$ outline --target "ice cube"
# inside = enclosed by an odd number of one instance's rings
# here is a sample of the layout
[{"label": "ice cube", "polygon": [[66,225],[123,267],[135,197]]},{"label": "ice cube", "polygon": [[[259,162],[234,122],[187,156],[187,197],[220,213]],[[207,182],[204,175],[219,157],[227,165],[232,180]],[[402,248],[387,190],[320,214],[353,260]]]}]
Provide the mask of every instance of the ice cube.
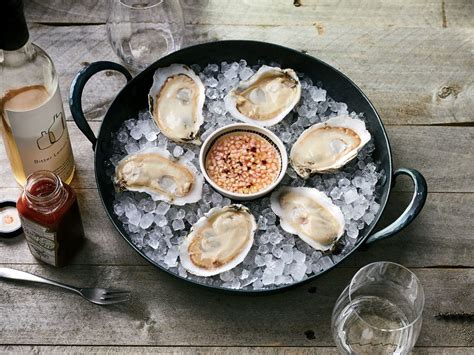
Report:
[{"label": "ice cube", "polygon": [[275,246],[273,246],[272,251],[273,256],[275,256],[277,258],[281,258],[282,254],[283,254],[283,250],[279,247]]},{"label": "ice cube", "polygon": [[173,150],[173,156],[178,157],[179,157],[184,153],[184,149],[181,146],[177,145],[176,145]]},{"label": "ice cube", "polygon": [[306,273],[306,265],[303,263],[302,263],[295,262],[290,265],[290,274],[296,282],[303,280],[304,277]]},{"label": "ice cube", "polygon": [[254,73],[252,69],[248,67],[244,67],[240,72],[239,75],[242,80],[248,80]]},{"label": "ice cube", "polygon": [[156,214],[161,215],[165,215],[168,211],[170,208],[170,204],[166,202],[160,202],[156,207],[155,212]]},{"label": "ice cube", "polygon": [[220,279],[225,282],[228,282],[233,280],[235,276],[233,271],[231,270],[227,271],[226,271],[220,274],[219,275]]},{"label": "ice cube", "polygon": [[129,223],[132,225],[137,226],[139,226],[142,216],[142,214],[140,211],[136,210],[134,210],[127,215]]},{"label": "ice cube", "polygon": [[137,126],[131,129],[133,130],[130,131],[130,135],[133,139],[138,140],[142,137],[143,134],[140,128],[140,127]]},{"label": "ice cube", "polygon": [[257,252],[261,254],[265,254],[269,252],[269,250],[268,246],[264,244],[265,245],[260,245],[257,250]]},{"label": "ice cube", "polygon": [[125,210],[124,211],[124,207],[123,205],[119,203],[115,203],[114,206],[114,211],[117,216],[120,216],[124,214]]},{"label": "ice cube", "polygon": [[178,246],[173,246],[169,248],[168,252],[165,257],[164,262],[168,267],[176,267],[178,263],[177,264],[177,260],[179,253]]},{"label": "ice cube", "polygon": [[281,140],[285,143],[289,143],[290,142],[292,138],[292,134],[289,132],[283,132],[280,136]]},{"label": "ice cube", "polygon": [[128,154],[133,154],[139,151],[139,147],[137,143],[130,142],[125,145],[125,149]]},{"label": "ice cube", "polygon": [[255,257],[255,265],[259,267],[264,266],[265,264],[265,260],[263,256],[259,254],[258,253]]},{"label": "ice cube", "polygon": [[148,198],[142,198],[138,204],[138,208],[146,212],[152,212],[155,210],[156,204],[154,201]]},{"label": "ice cube", "polygon": [[262,281],[263,285],[269,285],[274,283],[275,277],[273,270],[266,268],[262,276]]},{"label": "ice cube", "polygon": [[148,242],[147,242],[150,247],[154,249],[157,249],[160,243],[160,238],[161,240],[162,236],[159,232],[153,231],[155,232],[149,233],[149,235]]},{"label": "ice cube", "polygon": [[157,216],[156,214],[154,220],[156,225],[161,228],[162,227],[166,226],[168,224],[168,220],[167,219],[164,215],[158,214]]},{"label": "ice cube", "polygon": [[185,225],[182,219],[177,219],[172,222],[172,226],[173,230],[177,231],[182,230],[185,228]]},{"label": "ice cube", "polygon": [[259,216],[258,219],[257,225],[259,230],[266,230],[267,228],[267,219],[263,216]]},{"label": "ice cube", "polygon": [[350,180],[346,178],[343,178],[338,181],[339,188],[340,187],[348,186],[352,183],[351,182]]},{"label": "ice cube", "polygon": [[381,205],[376,202],[372,202],[370,205],[370,211],[374,214],[375,214],[379,211],[380,207],[380,206]]},{"label": "ice cube", "polygon": [[144,229],[146,229],[150,227],[153,223],[154,221],[154,217],[153,213],[145,213],[141,218],[139,226]]},{"label": "ice cube", "polygon": [[293,260],[293,246],[289,245],[283,245],[282,250],[281,260],[286,264],[290,264]]},{"label": "ice cube", "polygon": [[270,240],[270,235],[266,233],[265,233],[261,235],[260,234],[259,240],[261,244],[267,244]]},{"label": "ice cube", "polygon": [[186,211],[183,209],[179,209],[176,214],[175,218],[178,219],[183,219],[185,217]]},{"label": "ice cube", "polygon": [[223,198],[219,193],[215,192],[211,194],[211,201],[214,205],[218,205],[222,202]]},{"label": "ice cube", "polygon": [[129,136],[125,131],[120,131],[117,135],[117,140],[122,143],[124,143],[128,142]]},{"label": "ice cube", "polygon": [[295,250],[293,254],[293,259],[298,263],[304,263],[306,259],[306,255],[300,251],[299,250]]},{"label": "ice cube", "polygon": [[333,266],[334,263],[333,263],[332,259],[328,256],[322,256],[318,261],[318,263],[322,269],[323,270],[325,270]]},{"label": "ice cube", "polygon": [[195,158],[195,153],[191,150],[187,150],[183,157],[183,158],[185,161],[190,162]]},{"label": "ice cube", "polygon": [[166,215],[170,220],[174,220],[176,217],[178,210],[176,207],[171,207],[168,211]]},{"label": "ice cube", "polygon": [[208,77],[204,82],[204,84],[208,87],[214,88],[217,87],[218,83],[218,81],[213,77]]},{"label": "ice cube", "polygon": [[343,193],[341,189],[337,187],[335,187],[331,190],[330,195],[330,197],[335,200],[340,199]]},{"label": "ice cube", "polygon": [[178,275],[185,278],[186,276],[187,278],[187,272],[182,265],[178,265]]},{"label": "ice cube", "polygon": [[345,203],[348,204],[352,203],[353,202],[358,199],[358,194],[356,188],[351,188],[345,192],[344,193],[343,195]]}]

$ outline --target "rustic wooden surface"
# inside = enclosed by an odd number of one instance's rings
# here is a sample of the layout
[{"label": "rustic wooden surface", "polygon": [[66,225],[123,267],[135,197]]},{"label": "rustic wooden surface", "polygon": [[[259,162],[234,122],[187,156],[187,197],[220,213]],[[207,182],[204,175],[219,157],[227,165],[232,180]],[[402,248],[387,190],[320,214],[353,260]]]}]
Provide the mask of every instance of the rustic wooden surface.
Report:
[{"label": "rustic wooden surface", "polygon": [[[384,120],[393,149],[395,167],[407,166],[419,169],[427,179],[430,191],[425,208],[415,222],[397,236],[355,254],[334,271],[305,286],[282,294],[255,298],[224,295],[196,288],[177,281],[148,265],[115,232],[100,203],[95,184],[92,148],[72,122],[68,122],[77,165],[77,173],[73,185],[78,193],[87,239],[86,245],[69,267],[58,270],[39,264],[30,254],[22,237],[0,244],[0,265],[8,266],[71,283],[133,288],[133,303],[103,309],[59,290],[10,282],[1,282],[0,303],[0,353],[20,352],[177,353],[210,353],[214,354],[267,353],[336,354],[330,331],[330,313],[338,295],[359,267],[376,260],[392,260],[408,266],[421,278],[427,296],[423,326],[414,354],[469,354],[474,352],[474,323],[470,322],[441,321],[433,317],[440,312],[474,312],[474,187],[474,116],[471,111],[474,104],[474,3],[470,0],[411,0],[380,1],[282,0],[274,1],[182,0],[186,13],[186,44],[222,39],[257,39],[281,44],[307,52],[331,64],[351,77],[371,99]],[[106,2],[98,0],[25,0],[32,39],[50,54],[58,69],[67,117],[71,119],[66,99],[72,77],[86,64],[98,60],[118,60],[107,42],[105,30]],[[125,81],[119,74],[104,73],[92,79],[85,89],[84,105],[93,130],[97,131],[108,105]],[[396,187],[380,224],[387,224],[399,215],[410,198],[411,184],[403,179]],[[9,170],[4,148],[0,148],[0,198],[16,198],[19,192]]]}]

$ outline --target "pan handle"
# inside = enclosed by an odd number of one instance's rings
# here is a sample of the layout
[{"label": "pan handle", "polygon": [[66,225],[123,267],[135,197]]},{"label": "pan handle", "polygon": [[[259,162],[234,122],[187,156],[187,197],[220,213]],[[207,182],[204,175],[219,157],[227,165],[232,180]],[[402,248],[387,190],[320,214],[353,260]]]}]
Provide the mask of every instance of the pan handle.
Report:
[{"label": "pan handle", "polygon": [[108,70],[114,70],[122,73],[126,78],[128,83],[132,78],[132,76],[126,68],[119,64],[108,61],[99,61],[90,64],[81,70],[76,76],[72,82],[69,94],[69,104],[73,119],[80,130],[92,144],[92,148],[95,149],[96,142],[97,140],[84,115],[82,107],[82,95],[85,85],[92,76],[101,71]]},{"label": "pan handle", "polygon": [[414,191],[413,196],[408,206],[405,210],[393,223],[379,231],[368,237],[365,244],[368,244],[387,238],[399,232],[411,223],[421,211],[425,203],[427,196],[427,185],[425,180],[421,173],[414,169],[405,168],[401,168],[396,170],[394,174],[393,185],[395,185],[396,178],[400,175],[406,175],[410,177],[414,184]]}]

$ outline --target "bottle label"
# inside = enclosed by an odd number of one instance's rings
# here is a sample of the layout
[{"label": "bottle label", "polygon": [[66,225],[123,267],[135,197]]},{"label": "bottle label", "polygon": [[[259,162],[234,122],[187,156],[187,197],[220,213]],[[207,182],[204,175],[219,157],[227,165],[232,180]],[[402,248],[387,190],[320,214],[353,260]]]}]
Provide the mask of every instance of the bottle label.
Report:
[{"label": "bottle label", "polygon": [[58,247],[56,237],[56,232],[50,232],[47,228],[20,216],[21,222],[26,240],[27,240],[30,251],[36,258],[48,264],[55,266],[57,265],[57,253]]},{"label": "bottle label", "polygon": [[49,100],[39,107],[35,109],[21,112],[5,109],[23,166],[24,171],[26,176],[38,170],[48,170],[53,172],[59,176],[62,180],[66,180],[71,174],[74,167],[74,161],[59,88],[58,86],[55,93]]}]

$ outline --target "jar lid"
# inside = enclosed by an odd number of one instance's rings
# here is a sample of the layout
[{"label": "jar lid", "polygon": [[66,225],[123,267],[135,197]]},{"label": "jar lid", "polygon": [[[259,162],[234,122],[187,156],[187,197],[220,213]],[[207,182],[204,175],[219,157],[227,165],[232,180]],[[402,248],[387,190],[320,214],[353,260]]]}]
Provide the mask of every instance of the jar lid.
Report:
[{"label": "jar lid", "polygon": [[20,219],[19,214],[16,207],[16,201],[0,201],[0,238],[12,238],[17,236],[23,232]]}]

